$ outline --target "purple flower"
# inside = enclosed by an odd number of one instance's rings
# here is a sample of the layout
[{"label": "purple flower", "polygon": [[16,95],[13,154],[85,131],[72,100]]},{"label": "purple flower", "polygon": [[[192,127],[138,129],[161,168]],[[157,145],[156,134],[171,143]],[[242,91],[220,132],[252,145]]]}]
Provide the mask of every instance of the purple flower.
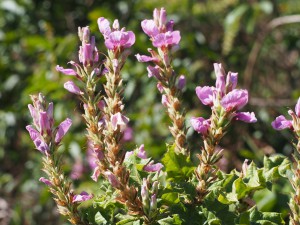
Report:
[{"label": "purple flower", "polygon": [[291,120],[287,120],[283,115],[279,116],[271,123],[273,124],[271,124],[274,129],[278,130],[282,130],[288,128],[292,128],[293,124],[292,126],[292,122]]},{"label": "purple flower", "polygon": [[48,145],[44,140],[39,132],[36,130],[30,125],[26,126],[26,130],[27,129],[32,140],[36,148],[36,149],[45,154],[48,154],[49,149],[50,150]]},{"label": "purple flower", "polygon": [[123,132],[126,128],[129,121],[129,119],[127,117],[123,115],[119,112],[115,114],[111,117],[111,122],[114,130],[116,131],[118,128],[118,127],[120,128],[120,132]]},{"label": "purple flower", "polygon": [[50,136],[52,131],[52,127],[48,116],[47,112],[42,111],[42,112],[37,113],[39,114],[39,126],[41,135],[44,136],[46,134],[48,136]]},{"label": "purple flower", "polygon": [[111,32],[110,24],[108,20],[103,17],[99,17],[97,21],[98,25],[100,31],[104,37],[105,38],[107,38]]},{"label": "purple flower", "polygon": [[117,48],[128,48],[132,46],[135,42],[135,36],[133,32],[131,31],[124,31],[120,30],[122,31],[117,31],[111,32],[105,41],[105,44],[108,49],[113,50]]},{"label": "purple flower", "polygon": [[169,102],[168,97],[166,95],[162,95],[162,104],[166,107],[168,107],[170,103]]},{"label": "purple flower", "polygon": [[70,92],[74,94],[80,95],[84,94],[83,93],[76,85],[73,81],[66,81],[68,82],[64,83],[64,88]]},{"label": "purple flower", "polygon": [[90,195],[86,192],[84,191],[82,192],[78,195],[74,195],[72,201],[72,203],[77,202],[83,202],[88,200],[94,197],[92,196],[94,195]]},{"label": "purple flower", "polygon": [[148,183],[146,178],[143,178],[143,180],[141,188],[141,194],[143,202],[147,203],[146,202],[148,201],[149,195],[148,187]]},{"label": "purple flower", "polygon": [[42,182],[48,186],[52,186],[52,184],[49,180],[44,177],[42,177],[38,180],[41,182]]},{"label": "purple flower", "polygon": [[149,161],[151,162],[149,163],[143,167],[143,170],[149,172],[155,172],[160,171],[163,167],[164,166],[160,163],[153,164],[155,163],[153,161]]},{"label": "purple flower", "polygon": [[76,76],[78,75],[76,71],[73,69],[65,69],[62,67],[58,65],[57,64],[56,69],[57,71],[62,73],[66,75]]},{"label": "purple flower", "polygon": [[185,87],[186,83],[186,79],[184,75],[180,75],[180,77],[178,79],[178,84],[177,85],[179,89],[183,89]]},{"label": "purple flower", "polygon": [[134,151],[127,151],[125,155],[125,159],[127,159],[132,155],[134,154]]},{"label": "purple flower", "polygon": [[153,46],[158,48],[165,47],[173,46],[179,44],[181,38],[180,33],[179,31],[173,31],[171,32],[169,31],[165,33],[161,33],[155,36],[153,42]]},{"label": "purple flower", "polygon": [[72,124],[72,120],[68,118],[67,119],[60,123],[60,124],[57,129],[57,132],[55,136],[55,140],[56,144],[60,143],[60,142],[63,137],[67,132]]},{"label": "purple flower", "polygon": [[98,178],[100,175],[100,171],[98,166],[97,165],[94,169],[92,176],[91,175],[92,181],[93,179],[96,183],[98,179]]},{"label": "purple flower", "polygon": [[197,88],[196,86],[196,93],[199,99],[202,103],[202,104],[206,105],[213,106],[214,96],[215,89],[214,87],[210,87],[206,86],[202,87],[198,86]]},{"label": "purple flower", "polygon": [[71,179],[76,180],[80,178],[83,174],[85,169],[84,170],[84,166],[81,159],[82,158],[80,158],[76,160],[74,166],[73,164],[72,170],[70,175]]},{"label": "purple flower", "polygon": [[110,183],[113,187],[118,188],[120,184],[120,183],[116,176],[110,171],[105,171],[104,174]]},{"label": "purple flower", "polygon": [[122,141],[127,142],[131,141],[133,138],[133,129],[130,127],[126,127],[126,129],[125,129],[123,134]]},{"label": "purple flower", "polygon": [[257,118],[255,116],[254,112],[238,112],[234,118],[237,120],[238,120],[248,123],[253,123],[257,122]]},{"label": "purple flower", "polygon": [[238,73],[228,72],[226,80],[226,91],[229,92],[236,88],[238,79]]},{"label": "purple flower", "polygon": [[203,134],[201,135],[206,135],[208,130],[210,127],[210,121],[209,119],[207,120],[201,117],[195,118],[197,117],[192,117],[190,121],[192,126],[196,132]]},{"label": "purple flower", "polygon": [[141,62],[147,62],[154,61],[154,62],[158,61],[158,59],[154,57],[150,56],[152,57],[144,55],[137,54],[135,55],[138,61]]},{"label": "purple flower", "polygon": [[159,31],[157,26],[155,22],[153,21],[155,20],[144,20],[141,22],[141,26],[144,32],[150,37],[154,37],[159,34]]},{"label": "purple flower", "polygon": [[157,208],[157,199],[156,194],[154,194],[151,196],[150,205],[150,209],[151,211],[155,211]]},{"label": "purple flower", "polygon": [[144,144],[142,144],[139,148],[137,153],[137,157],[141,158],[142,159],[147,159],[147,154],[144,148]]},{"label": "purple flower", "polygon": [[298,98],[297,105],[296,103],[295,110],[297,117],[300,117],[300,98]]},{"label": "purple flower", "polygon": [[160,93],[162,93],[164,89],[161,83],[159,81],[157,84],[157,89],[158,89]]},{"label": "purple flower", "polygon": [[226,109],[226,111],[233,111],[241,109],[241,108],[247,104],[248,100],[248,91],[246,90],[242,90],[234,89],[222,98],[221,103],[222,107]]},{"label": "purple flower", "polygon": [[216,76],[216,88],[221,97],[223,97],[225,93],[225,73],[224,69],[223,69],[221,64],[215,63],[214,64],[214,68]]},{"label": "purple flower", "polygon": [[148,75],[149,78],[154,76],[155,77],[159,80],[160,79],[161,79],[160,73],[159,66],[156,65],[155,67],[151,66],[149,66],[147,67]]}]

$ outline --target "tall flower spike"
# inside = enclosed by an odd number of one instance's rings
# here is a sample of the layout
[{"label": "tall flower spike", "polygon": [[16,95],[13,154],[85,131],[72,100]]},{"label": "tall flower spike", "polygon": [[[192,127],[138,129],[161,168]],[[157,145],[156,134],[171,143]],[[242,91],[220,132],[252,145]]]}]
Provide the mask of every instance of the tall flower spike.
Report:
[{"label": "tall flower spike", "polygon": [[201,152],[198,156],[200,162],[195,172],[197,178],[199,182],[196,188],[197,194],[197,201],[202,202],[204,198],[209,192],[209,187],[217,178],[217,173],[218,169],[215,165],[222,157],[221,152],[215,150],[222,137],[224,136],[231,121],[238,120],[249,123],[253,123],[257,121],[254,112],[236,112],[248,103],[248,94],[247,90],[235,89],[237,82],[237,73],[230,72],[226,75],[222,65],[215,63],[214,68],[216,76],[216,83],[215,87],[210,87],[206,86],[202,87],[196,87],[196,94],[202,104],[210,106],[212,111],[212,115],[208,120],[201,117],[198,118],[192,117],[191,124],[195,131],[201,134],[204,142],[204,146]]},{"label": "tall flower spike", "polygon": [[277,117],[272,123],[272,127],[277,130],[280,130],[288,128],[292,130],[294,134],[297,139],[297,141],[294,145],[296,154],[293,154],[294,162],[295,160],[294,166],[291,171],[292,172],[292,176],[290,176],[290,181],[294,190],[294,191],[291,195],[289,204],[291,211],[290,220],[290,224],[300,224],[300,219],[299,215],[300,209],[300,172],[299,174],[300,168],[300,156],[299,158],[300,150],[300,114],[299,110],[300,106],[300,96],[295,107],[295,113],[291,110],[288,111],[288,113],[292,118],[292,120],[288,120],[282,115]]},{"label": "tall flower spike", "polygon": [[181,37],[180,32],[176,30],[173,32],[173,21],[167,21],[166,9],[162,8],[160,9],[155,9],[153,13],[153,19],[146,19],[141,22],[141,26],[146,35],[150,37],[152,44],[157,50],[148,49],[151,55],[149,56],[137,54],[136,57],[139,62],[149,62],[155,64],[147,66],[148,77],[153,77],[158,80],[157,87],[162,96],[162,103],[166,108],[168,114],[172,121],[172,126],[169,126],[170,131],[175,140],[175,151],[178,155],[180,153],[187,156],[188,152],[186,138],[187,129],[185,127],[184,111],[181,105],[180,99],[182,90],[185,85],[185,77],[177,75],[173,69],[171,63],[171,49],[179,44]]},{"label": "tall flower spike", "polygon": [[82,218],[78,210],[77,209],[81,201],[86,200],[90,197],[83,193],[79,196],[74,196],[71,190],[71,183],[67,180],[62,172],[61,163],[58,159],[57,154],[57,149],[62,138],[66,133],[70,127],[72,122],[68,118],[60,124],[58,128],[54,128],[53,109],[53,102],[47,106],[44,95],[40,94],[37,96],[35,95],[31,96],[34,105],[29,105],[30,114],[33,118],[34,122],[33,126],[29,125],[25,127],[29,132],[31,138],[36,148],[43,153],[43,170],[48,176],[48,178],[42,177],[39,180],[48,186],[51,193],[52,193],[57,204],[59,213],[67,217],[72,224],[81,225],[88,225]]}]

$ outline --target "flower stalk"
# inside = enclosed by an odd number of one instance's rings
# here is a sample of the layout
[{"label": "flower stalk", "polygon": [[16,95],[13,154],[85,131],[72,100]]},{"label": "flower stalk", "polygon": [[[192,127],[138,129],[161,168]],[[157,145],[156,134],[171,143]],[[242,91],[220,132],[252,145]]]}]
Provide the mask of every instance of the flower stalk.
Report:
[{"label": "flower stalk", "polygon": [[141,24],[143,30],[149,37],[153,45],[157,50],[148,49],[151,55],[152,56],[141,55],[137,54],[136,57],[139,62],[152,62],[155,66],[147,66],[148,74],[148,78],[153,76],[158,80],[157,87],[161,94],[162,92],[162,103],[167,109],[167,113],[172,121],[172,126],[168,127],[175,140],[175,152],[188,156],[189,153],[186,138],[187,130],[185,126],[185,113],[181,103],[182,90],[185,85],[185,76],[176,74],[172,66],[172,50],[179,44],[181,37],[179,31],[173,31],[174,20],[167,21],[166,9],[162,8],[160,10],[156,9],[153,11],[153,20],[144,20]]},{"label": "flower stalk", "polygon": [[[30,136],[36,147],[43,155],[43,170],[48,176],[48,178],[41,177],[40,181],[44,183],[48,186],[49,190],[54,196],[53,198],[57,205],[59,213],[67,217],[72,224],[81,225],[87,225],[87,223],[80,214],[77,208],[81,202],[92,198],[92,195],[85,194],[75,195],[72,189],[72,184],[65,176],[61,168],[61,162],[58,158],[57,153],[57,149],[63,136],[66,134],[72,123],[72,122],[69,118],[64,121],[56,128],[53,127],[54,123],[53,114],[53,103],[51,103],[47,106],[45,98],[42,94],[31,96],[33,103],[28,105],[33,121],[33,126],[29,124],[26,128],[29,132]],[[77,200],[79,196],[83,196],[80,200]]]},{"label": "flower stalk", "polygon": [[294,166],[291,170],[291,175],[289,178],[291,184],[295,192],[291,194],[289,205],[291,210],[290,221],[290,225],[300,225],[300,99],[299,97],[297,103],[295,107],[295,113],[291,108],[288,112],[292,119],[290,120],[286,119],[283,115],[277,117],[272,123],[272,127],[277,130],[290,129],[294,134],[298,142],[294,144],[295,153],[293,154],[293,158],[295,162]]},{"label": "flower stalk", "polygon": [[227,131],[227,129],[232,120],[240,120],[244,122],[251,123],[256,122],[256,118],[253,112],[236,112],[248,103],[248,92],[245,90],[235,89],[237,84],[237,73],[230,72],[226,75],[224,70],[220,64],[215,63],[214,66],[216,77],[216,83],[215,87],[210,87],[206,86],[202,87],[196,87],[196,93],[202,104],[210,106],[212,111],[212,115],[208,120],[201,117],[191,119],[191,123],[195,131],[201,134],[204,144],[201,153],[197,155],[200,162],[195,171],[196,176],[199,182],[196,188],[197,193],[196,202],[202,202],[204,198],[209,192],[209,187],[217,178],[218,167],[215,165],[222,157],[222,151],[216,151],[216,148]]}]

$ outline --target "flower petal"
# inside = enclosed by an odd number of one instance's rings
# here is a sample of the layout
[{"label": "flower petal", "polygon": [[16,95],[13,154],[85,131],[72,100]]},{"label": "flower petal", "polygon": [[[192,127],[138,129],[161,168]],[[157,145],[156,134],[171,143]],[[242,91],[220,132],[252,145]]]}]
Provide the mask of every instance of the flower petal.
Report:
[{"label": "flower petal", "polygon": [[197,117],[192,117],[190,121],[192,126],[196,132],[203,134],[201,135],[206,135],[208,130],[210,127],[210,121],[208,118],[207,120],[201,117],[195,118]]},{"label": "flower petal", "polygon": [[274,129],[278,130],[282,130],[287,128],[291,128],[292,126],[292,122],[291,120],[287,120],[283,115],[279,116],[271,123],[271,124]]},{"label": "flower petal", "polygon": [[62,73],[66,75],[76,76],[77,74],[77,72],[73,69],[65,69],[62,67],[58,65],[57,64],[56,69],[57,71]]},{"label": "flower petal", "polygon": [[80,193],[81,194],[75,195],[73,196],[72,203],[77,202],[81,202],[86,201],[94,197],[92,196],[94,195],[90,195],[86,192],[84,191]]},{"label": "flower petal", "polygon": [[196,86],[196,93],[199,99],[202,103],[202,104],[211,106],[213,105],[214,95],[215,88],[214,87],[210,87],[206,86],[202,87],[198,86],[197,88]]},{"label": "flower petal", "polygon": [[248,91],[246,90],[242,90],[234,89],[226,95],[225,95],[221,101],[221,105],[227,110],[225,111],[233,111],[241,109],[241,108],[247,104],[248,100]]},{"label": "flower petal", "polygon": [[255,116],[254,112],[238,112],[234,118],[237,120],[238,120],[248,123],[253,123],[257,122],[257,118]]},{"label": "flower petal", "polygon": [[61,140],[63,137],[67,132],[72,124],[72,120],[68,118],[67,119],[60,123],[60,126],[59,124],[58,128],[55,138],[55,142],[58,144]]}]

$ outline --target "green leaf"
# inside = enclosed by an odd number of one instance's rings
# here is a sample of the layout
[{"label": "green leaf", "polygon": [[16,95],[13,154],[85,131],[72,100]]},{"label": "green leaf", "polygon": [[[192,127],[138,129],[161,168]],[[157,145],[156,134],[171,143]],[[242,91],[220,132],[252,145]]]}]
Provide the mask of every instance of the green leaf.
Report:
[{"label": "green leaf", "polygon": [[195,171],[195,167],[190,160],[190,158],[182,154],[176,154],[174,150],[174,145],[172,146],[167,146],[168,150],[165,154],[162,159],[162,163],[164,164],[166,172],[167,172],[169,181],[170,180],[176,180],[176,181],[189,179],[188,178],[192,176],[194,169]]},{"label": "green leaf", "polygon": [[100,212],[97,212],[95,216],[95,221],[97,224],[98,225],[106,225],[107,224],[107,220],[102,216]]},{"label": "green leaf", "polygon": [[157,222],[161,225],[181,225],[182,223],[182,222],[178,214],[174,214],[173,217],[168,216],[168,217],[160,220]]},{"label": "green leaf", "polygon": [[283,219],[282,218],[280,213],[268,212],[259,212],[255,205],[254,207],[243,213],[241,215],[239,219],[239,225],[249,224],[256,223],[254,224],[269,225],[281,225],[285,224]]},{"label": "green leaf", "polygon": [[130,218],[122,220],[115,224],[118,225],[140,225],[140,220],[139,220],[136,218]]},{"label": "green leaf", "polygon": [[224,54],[228,54],[231,50],[233,45],[233,42],[239,30],[240,25],[241,23],[241,19],[246,12],[249,8],[249,5],[247,4],[242,4],[238,6],[227,15],[225,19],[224,29],[225,29],[223,45],[223,52]]},{"label": "green leaf", "polygon": [[280,177],[286,177],[287,170],[290,170],[291,168],[291,164],[290,160],[286,157],[281,155],[274,155],[270,157],[264,157],[264,175],[267,181],[272,181],[270,180],[276,179]]}]

